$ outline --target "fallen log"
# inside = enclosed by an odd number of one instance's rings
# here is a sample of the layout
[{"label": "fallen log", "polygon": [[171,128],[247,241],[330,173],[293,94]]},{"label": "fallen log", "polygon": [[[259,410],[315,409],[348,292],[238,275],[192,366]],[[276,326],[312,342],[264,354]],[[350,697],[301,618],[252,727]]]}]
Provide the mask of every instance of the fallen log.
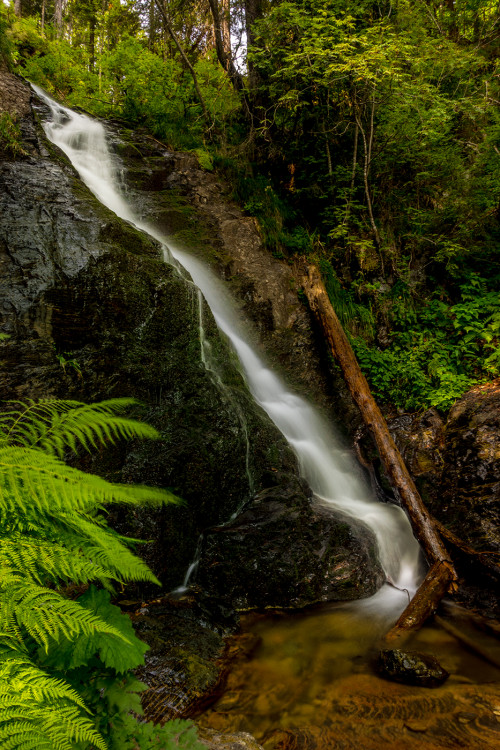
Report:
[{"label": "fallen log", "polygon": [[309,266],[303,278],[303,286],[310,308],[321,328],[332,353],[341,367],[345,381],[354,400],[360,410],[361,414],[375,441],[388,478],[407,513],[414,532],[423,549],[428,562],[431,567],[413,600],[404,611],[394,629],[399,633],[419,627],[436,608],[443,596],[454,588],[457,578],[452,561],[434,525],[431,517],[424,505],[384,419],[371,393],[366,379],[362,373],[350,344],[330,301],[318,269],[314,266]]},{"label": "fallen log", "polygon": [[446,561],[438,561],[431,566],[413,598],[403,612],[396,623],[386,635],[384,640],[390,642],[402,639],[412,631],[418,629],[435,611],[439,603],[448,591],[453,580],[454,571]]}]

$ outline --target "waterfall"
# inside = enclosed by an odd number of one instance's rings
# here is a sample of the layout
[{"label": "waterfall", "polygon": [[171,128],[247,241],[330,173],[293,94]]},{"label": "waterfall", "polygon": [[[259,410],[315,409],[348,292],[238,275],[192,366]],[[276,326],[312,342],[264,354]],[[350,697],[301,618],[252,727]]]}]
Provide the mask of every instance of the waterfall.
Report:
[{"label": "waterfall", "polygon": [[[219,328],[229,339],[239,358],[249,389],[257,403],[263,408],[293,448],[297,456],[301,472],[320,502],[363,522],[371,528],[377,538],[380,560],[388,579],[398,587],[414,594],[419,580],[419,549],[404,511],[397,507],[376,501],[353,459],[341,446],[331,427],[310,404],[290,391],[261,359],[249,344],[235,307],[224,286],[201,262],[178,248],[165,236],[136,216],[132,207],[120,190],[114,160],[108,149],[105,130],[102,124],[80,113],[76,113],[52,100],[40,88],[33,86],[37,94],[50,107],[52,119],[43,125],[49,139],[64,151],[84,181],[97,198],[120,217],[147,233],[164,245],[166,262],[172,258],[188,272],[209,305]],[[392,610],[402,610],[407,603],[407,595],[386,586],[375,597],[378,603],[386,604]]]}]

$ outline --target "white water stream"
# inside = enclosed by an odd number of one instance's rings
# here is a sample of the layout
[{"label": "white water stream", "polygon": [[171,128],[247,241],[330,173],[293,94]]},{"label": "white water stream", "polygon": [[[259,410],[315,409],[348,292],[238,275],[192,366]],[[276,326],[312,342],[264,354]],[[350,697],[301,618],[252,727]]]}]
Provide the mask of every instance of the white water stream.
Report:
[{"label": "white water stream", "polygon": [[[376,502],[354,461],[341,446],[331,427],[305,400],[290,392],[277,376],[266,366],[247,341],[236,310],[223,285],[201,262],[175,247],[171,240],[141,220],[120,190],[115,163],[108,149],[105,130],[101,123],[61,106],[47,96],[39,87],[32,87],[51,109],[52,120],[44,125],[48,138],[65,152],[84,181],[97,198],[121,218],[130,222],[163,244],[167,261],[172,257],[189,273],[208,303],[220,329],[230,340],[240,360],[251,393],[295,450],[302,474],[306,478],[314,493],[323,503],[367,524],[376,535],[381,563],[389,579],[400,589],[406,589],[413,595],[419,580],[419,548],[405,513],[397,506]],[[380,592],[360,606],[385,609],[392,615],[406,607],[408,595],[385,585]]]}]

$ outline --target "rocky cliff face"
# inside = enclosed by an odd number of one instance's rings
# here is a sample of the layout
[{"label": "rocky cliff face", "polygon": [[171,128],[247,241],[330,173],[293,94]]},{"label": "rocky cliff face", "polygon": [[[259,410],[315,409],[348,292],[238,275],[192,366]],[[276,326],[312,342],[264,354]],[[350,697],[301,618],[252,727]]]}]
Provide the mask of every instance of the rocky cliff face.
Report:
[{"label": "rocky cliff face", "polygon": [[[134,396],[142,402],[135,415],[152,423],[163,433],[160,442],[118,447],[108,454],[84,460],[85,467],[117,480],[171,487],[186,500],[186,506],[115,520],[120,529],[155,541],[144,553],[167,588],[181,583],[201,531],[224,523],[250,501],[254,493],[272,487],[272,497],[287,505],[297,492],[296,459],[280,434],[249,396],[227,344],[219,335],[209,310],[201,302],[204,333],[216,357],[224,385],[223,389],[200,361],[200,303],[194,286],[163,260],[157,244],[99,204],[79,179],[65,157],[45,139],[39,120],[48,113],[23,81],[3,72],[0,81],[0,105],[19,116],[25,154],[15,158],[4,152],[0,170],[2,222],[0,240],[0,330],[11,337],[1,343],[0,384],[3,398],[21,399],[54,396],[89,401],[115,396]],[[145,191],[161,194],[162,204],[153,204],[160,225],[186,237],[202,253],[211,222],[204,216],[193,213],[172,182],[184,157],[151,150],[122,139],[116,130],[111,136],[132,177],[130,189],[145,203]],[[360,585],[359,568],[355,571],[357,596],[372,593],[381,581],[381,570],[373,559],[373,537],[367,529],[355,542],[360,569],[366,571],[366,585]],[[317,524],[306,490],[300,487],[301,525]],[[286,571],[277,564],[276,579],[285,600],[293,597]],[[316,557],[311,553],[307,564],[302,549],[299,568],[305,577],[315,575]],[[289,513],[283,534],[297,522]],[[248,550],[252,565],[256,562],[255,549]],[[260,512],[266,513],[266,502],[260,503]],[[331,598],[326,589],[319,598]],[[219,595],[215,584],[209,593]]]}]

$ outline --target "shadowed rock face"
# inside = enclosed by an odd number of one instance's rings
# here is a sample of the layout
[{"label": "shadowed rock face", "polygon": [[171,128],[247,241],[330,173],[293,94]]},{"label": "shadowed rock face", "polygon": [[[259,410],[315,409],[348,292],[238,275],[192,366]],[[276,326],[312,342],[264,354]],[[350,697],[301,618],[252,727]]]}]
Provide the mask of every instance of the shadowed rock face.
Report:
[{"label": "shadowed rock face", "polygon": [[364,525],[330,512],[319,504],[310,505],[304,498],[303,488],[295,481],[285,490],[280,486],[262,491],[247,509],[230,524],[207,533],[198,578],[205,591],[225,598],[240,610],[264,607],[303,607],[320,601],[349,600],[373,595],[386,579],[377,561],[375,537]]},{"label": "shadowed rock face", "polygon": [[392,421],[390,426],[398,445],[430,511],[459,537],[478,550],[500,550],[500,379],[474,388],[455,403],[444,422],[434,409],[414,418],[408,415]]},{"label": "shadowed rock face", "polygon": [[463,396],[451,409],[446,425],[444,463],[440,491],[441,499],[437,498],[433,504],[436,514],[460,536],[466,539],[476,548],[500,551],[500,379],[482,386],[476,387]]},{"label": "shadowed rock face", "polygon": [[[113,519],[120,531],[155,541],[140,550],[167,588],[179,585],[193,556],[200,531],[223,523],[252,499],[247,466],[257,493],[272,485],[274,496],[285,508],[290,501],[288,487],[298,477],[295,457],[276,428],[250,398],[226,342],[221,339],[209,310],[203,303],[204,336],[209,341],[225,385],[222,390],[200,361],[199,302],[194,287],[163,261],[157,244],[103,207],[86,189],[65,157],[46,140],[37,118],[45,113],[43,105],[31,96],[26,84],[6,73],[0,74],[0,92],[13,89],[24,103],[18,112],[27,154],[18,159],[7,158],[0,165],[0,295],[0,330],[11,337],[1,343],[0,385],[2,397],[22,399],[55,396],[89,402],[116,396],[135,396],[144,404],[132,415],[149,421],[162,432],[160,442],[126,445],[80,462],[83,468],[103,474],[114,480],[170,487],[186,500],[186,505],[154,513],[148,510]],[[301,524],[316,523],[307,495],[302,488]],[[306,579],[315,575],[316,556],[309,557],[310,570],[301,552],[300,565]],[[192,217],[176,208],[178,226],[192,227]],[[276,571],[286,602],[288,581],[286,569]],[[297,521],[292,512],[281,528],[285,536]],[[272,474],[275,468],[282,478],[279,487]],[[10,92],[3,101],[12,102]]]}]

